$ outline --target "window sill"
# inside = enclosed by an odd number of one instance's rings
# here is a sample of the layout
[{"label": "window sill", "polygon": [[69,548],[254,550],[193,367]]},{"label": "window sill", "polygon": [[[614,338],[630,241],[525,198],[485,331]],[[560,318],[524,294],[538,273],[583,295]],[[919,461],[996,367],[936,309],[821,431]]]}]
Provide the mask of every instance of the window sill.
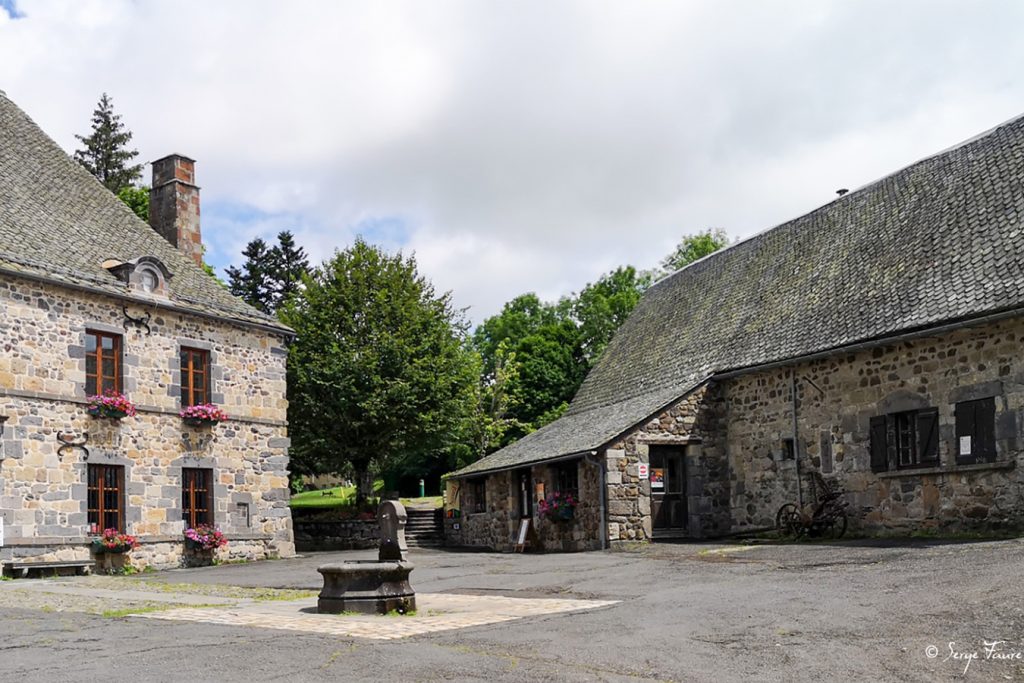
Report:
[{"label": "window sill", "polygon": [[972,464],[968,465],[956,465],[948,467],[934,467],[914,469],[907,469],[877,473],[878,478],[896,478],[926,475],[946,475],[994,470],[1007,470],[1014,469],[1017,461],[996,461],[998,462]]}]

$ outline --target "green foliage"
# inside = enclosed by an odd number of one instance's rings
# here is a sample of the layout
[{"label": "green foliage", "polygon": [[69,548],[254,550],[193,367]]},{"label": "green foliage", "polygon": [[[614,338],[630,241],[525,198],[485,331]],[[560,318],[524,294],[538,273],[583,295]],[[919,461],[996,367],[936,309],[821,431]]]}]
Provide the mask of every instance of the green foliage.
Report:
[{"label": "green foliage", "polygon": [[132,133],[123,126],[121,116],[114,113],[111,99],[104,92],[92,116],[92,132],[89,136],[75,135],[85,148],[74,151],[74,158],[110,190],[116,193],[140,179],[142,175],[142,165],[130,163],[138,156],[137,150],[126,148],[132,137]]},{"label": "green foliage", "polygon": [[293,235],[288,231],[282,231],[278,236],[278,245],[271,247],[260,237],[250,241],[243,252],[245,260],[241,268],[227,267],[228,285],[230,291],[258,309],[271,314],[279,309],[283,303],[300,290],[302,278],[309,270],[308,258],[303,248],[296,245]]},{"label": "green foliage", "polygon": [[729,237],[723,229],[709,229],[695,234],[684,236],[673,252],[662,261],[661,266],[665,273],[670,273],[680,269],[691,263],[729,245]]},{"label": "green foliage", "polygon": [[149,215],[150,189],[146,186],[138,187],[131,185],[126,185],[116,192],[117,196],[142,220],[148,223],[149,219]]},{"label": "green foliage", "polygon": [[446,452],[471,408],[475,366],[463,347],[465,322],[452,306],[449,293],[437,295],[430,283],[417,272],[414,258],[388,254],[360,239],[350,248],[337,253],[303,280],[303,285],[279,312],[281,320],[295,329],[298,337],[291,348],[288,370],[293,467],[300,472],[330,472],[350,465],[358,478],[360,501],[371,493],[372,473],[414,461],[436,459]]},{"label": "green foliage", "polygon": [[578,322],[581,339],[580,343],[589,368],[593,366],[615,333],[632,311],[651,282],[653,276],[648,272],[638,273],[633,266],[625,266],[603,276],[597,282],[587,285],[572,302],[572,314]]}]

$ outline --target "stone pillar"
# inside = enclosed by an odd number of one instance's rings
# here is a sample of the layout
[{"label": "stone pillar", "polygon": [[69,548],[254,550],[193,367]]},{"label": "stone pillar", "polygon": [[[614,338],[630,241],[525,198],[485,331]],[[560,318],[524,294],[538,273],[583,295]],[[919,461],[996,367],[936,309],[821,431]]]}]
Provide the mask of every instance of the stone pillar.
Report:
[{"label": "stone pillar", "polygon": [[191,258],[199,265],[204,261],[200,227],[199,187],[195,183],[195,161],[181,155],[174,154],[152,162],[152,187],[150,191],[150,225],[169,242]]}]

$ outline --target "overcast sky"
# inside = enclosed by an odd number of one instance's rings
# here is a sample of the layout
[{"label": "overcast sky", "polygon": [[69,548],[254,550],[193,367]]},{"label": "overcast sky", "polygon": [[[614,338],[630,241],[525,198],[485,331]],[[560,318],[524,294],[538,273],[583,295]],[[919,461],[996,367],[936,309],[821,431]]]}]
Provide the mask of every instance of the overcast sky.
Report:
[{"label": "overcast sky", "polygon": [[145,161],[176,151],[196,158],[207,260],[219,268],[238,262],[246,241],[290,229],[318,262],[360,235],[390,249],[415,250],[421,270],[478,322],[526,290],[556,300],[622,263],[651,268],[685,233],[720,226],[733,238],[745,237],[829,202],[839,187],[856,188],[1024,112],[1024,2],[856,1],[608,2],[437,2],[176,2],[97,0],[0,0],[0,87],[70,153],[102,92],[109,92]]}]

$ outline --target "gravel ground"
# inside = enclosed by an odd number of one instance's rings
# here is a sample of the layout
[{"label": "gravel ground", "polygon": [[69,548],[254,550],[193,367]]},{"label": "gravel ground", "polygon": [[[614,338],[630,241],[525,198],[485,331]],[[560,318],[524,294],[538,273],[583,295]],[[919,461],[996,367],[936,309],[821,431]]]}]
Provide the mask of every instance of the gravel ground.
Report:
[{"label": "gravel ground", "polygon": [[[1004,640],[997,650],[1007,658],[1024,651],[1024,601],[1020,594],[1020,571],[1024,564],[1024,540],[968,543],[912,542],[857,542],[805,545],[662,544],[623,551],[561,555],[524,555],[414,551],[412,583],[418,591],[621,600],[614,607],[575,614],[549,616],[386,642],[152,619],[98,617],[82,613],[45,611],[30,603],[0,611],[0,681],[90,681],[124,674],[141,681],[371,680],[383,677],[417,681],[549,680],[846,681],[1024,680],[1024,659],[986,659],[983,641]],[[292,560],[174,571],[130,578],[132,590],[218,592],[225,586],[318,589],[318,564],[365,556],[369,553],[325,553]]]}]

